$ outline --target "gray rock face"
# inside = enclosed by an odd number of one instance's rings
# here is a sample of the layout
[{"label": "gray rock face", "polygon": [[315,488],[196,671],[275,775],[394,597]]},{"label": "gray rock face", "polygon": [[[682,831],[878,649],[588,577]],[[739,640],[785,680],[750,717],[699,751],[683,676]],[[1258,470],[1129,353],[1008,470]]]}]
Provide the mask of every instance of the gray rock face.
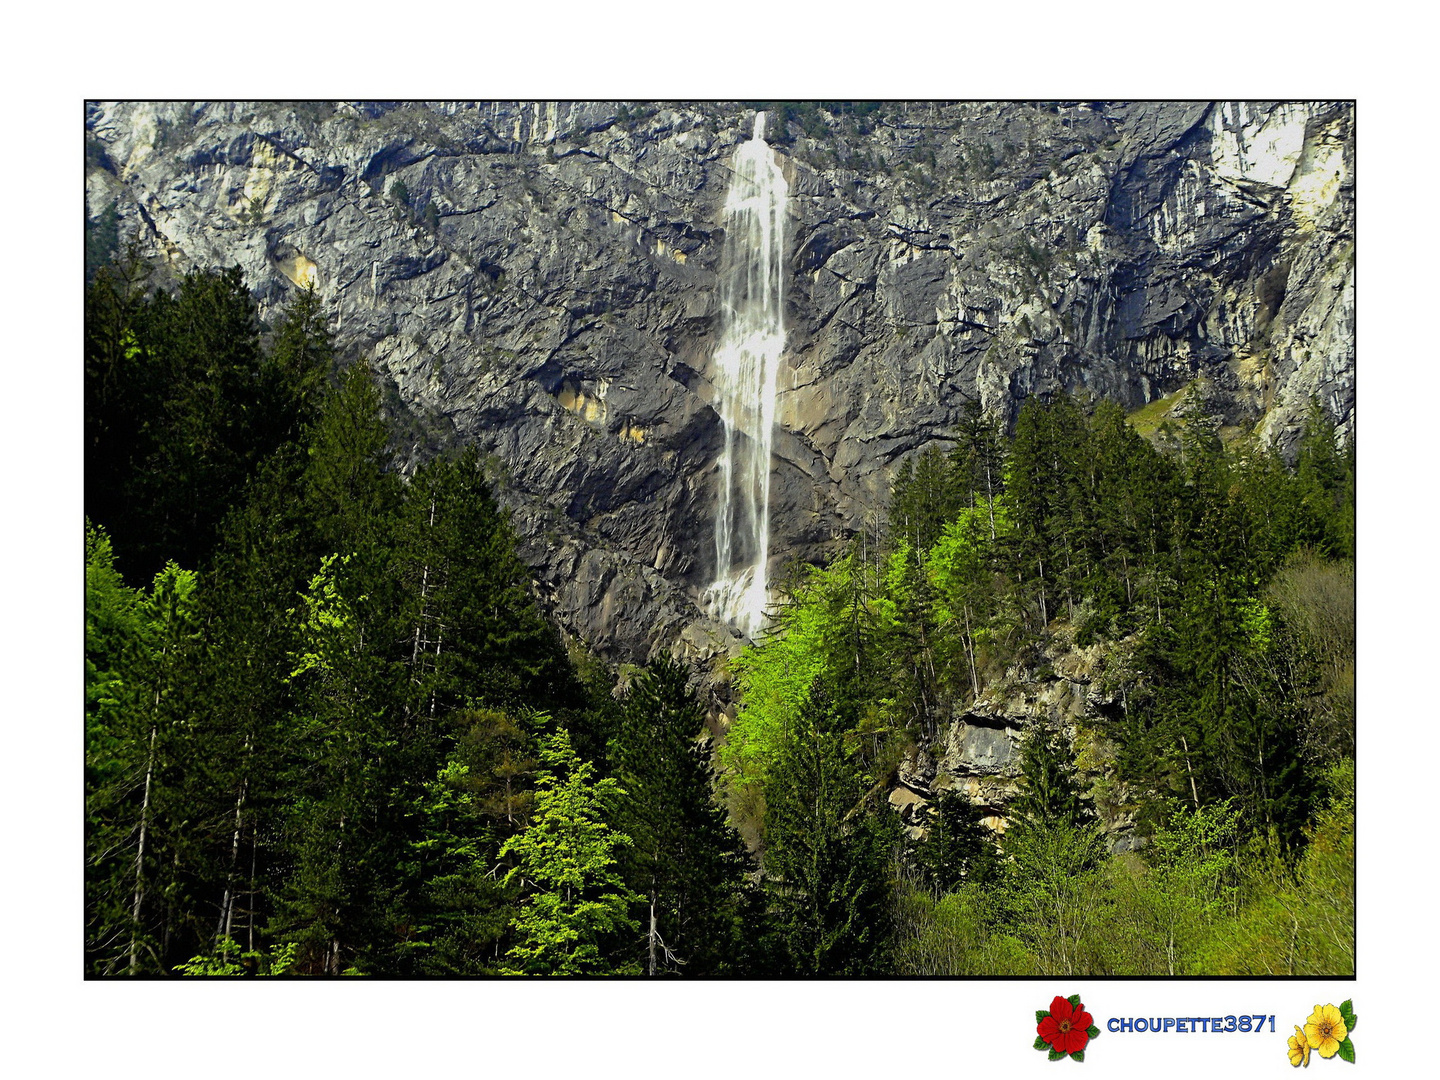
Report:
[{"label": "gray rock face", "polygon": [[1128,667],[1135,640],[1078,648],[1060,634],[1048,642],[1032,665],[1012,668],[1000,682],[940,727],[931,745],[911,749],[897,767],[898,784],[888,796],[907,824],[918,822],[919,807],[944,791],[959,791],[983,810],[982,821],[993,830],[1004,833],[1009,807],[1021,786],[1021,740],[1031,728],[1061,732],[1074,740],[1083,785],[1116,850],[1128,850],[1133,822],[1124,808],[1128,794],[1114,778],[1109,756],[1114,750],[1099,733],[1103,716],[1114,714],[1118,695],[1131,677]]},{"label": "gray rock face", "polygon": [[[713,570],[712,519],[720,430],[711,382],[721,215],[732,150],[750,134],[751,113],[738,104],[620,106],[601,103],[94,104],[87,115],[89,213],[116,203],[123,226],[177,270],[239,264],[270,315],[298,284],[313,282],[330,307],[341,344],[365,357],[390,387],[387,404],[408,466],[457,441],[481,445],[547,601],[563,624],[610,659],[636,662],[674,646],[707,663],[735,650],[738,638],[697,606]],[[1231,427],[1288,449],[1313,397],[1350,432],[1354,399],[1354,110],[1346,103],[1117,103],[898,105],[861,120],[814,111],[786,129],[769,124],[791,188],[789,327],[772,484],[773,561],[823,558],[835,541],[882,513],[893,471],[905,455],[950,436],[968,398],[1012,418],[1024,396],[1065,388],[1109,396],[1134,409],[1201,378]],[[1000,763],[1004,747],[969,727],[962,755]]]},{"label": "gray rock face", "polygon": [[952,776],[1005,774],[1011,776],[1018,775],[1019,769],[1018,747],[1020,732],[1012,726],[993,727],[975,721],[989,717],[970,717],[954,724],[951,729],[943,765]]}]

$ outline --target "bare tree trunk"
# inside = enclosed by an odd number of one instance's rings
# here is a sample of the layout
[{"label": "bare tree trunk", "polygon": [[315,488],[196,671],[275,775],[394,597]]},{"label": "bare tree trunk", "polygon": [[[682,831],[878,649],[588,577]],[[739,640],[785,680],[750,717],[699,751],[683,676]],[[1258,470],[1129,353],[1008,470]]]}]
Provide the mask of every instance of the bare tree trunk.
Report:
[{"label": "bare tree trunk", "polygon": [[650,901],[650,913],[648,943],[648,975],[653,977],[656,973],[657,963],[656,951],[657,933],[656,896],[652,885],[652,891]]},{"label": "bare tree trunk", "polygon": [[255,900],[256,856],[257,838],[252,824],[252,855],[248,896],[247,929],[247,950],[253,952],[255,947],[254,939],[255,921]]},{"label": "bare tree trunk", "polygon": [[[159,720],[153,723],[150,735],[137,850],[135,861],[135,881],[132,905],[132,926],[129,953],[129,971],[133,976],[138,971],[138,932],[144,896],[143,863],[147,839],[149,809],[154,763],[154,752]],[[159,704],[159,691],[156,695],[156,709]]]},{"label": "bare tree trunk", "polygon": [[972,684],[974,699],[978,701],[980,692],[974,654],[974,642],[971,626],[970,611],[968,603],[963,606],[966,632],[965,642],[966,650],[972,677]]},{"label": "bare tree trunk", "polygon": [[1200,809],[1197,791],[1190,760],[1188,747],[1188,743],[1183,733],[1181,736],[1182,747],[1184,751],[1186,766],[1192,792],[1192,800],[1197,811]]},{"label": "bare tree trunk", "polygon": [[[242,814],[248,781],[243,775],[235,803],[231,858],[227,874],[216,935],[217,939],[230,937],[232,925],[232,916],[235,896],[234,881],[237,867],[242,827]],[[248,759],[251,743],[247,734],[244,752]]]}]

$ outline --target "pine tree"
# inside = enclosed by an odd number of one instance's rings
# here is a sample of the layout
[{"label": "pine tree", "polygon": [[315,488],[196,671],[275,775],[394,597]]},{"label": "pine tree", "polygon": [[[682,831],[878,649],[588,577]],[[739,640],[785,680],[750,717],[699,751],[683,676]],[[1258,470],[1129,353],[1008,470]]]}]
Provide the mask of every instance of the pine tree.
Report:
[{"label": "pine tree", "polygon": [[909,859],[920,871],[925,881],[938,895],[955,891],[963,884],[988,881],[998,875],[997,854],[990,832],[982,823],[982,811],[962,792],[947,790],[925,806],[918,823],[928,831],[923,840],[911,844]]},{"label": "pine tree", "polygon": [[1022,827],[1043,828],[1059,823],[1082,825],[1095,821],[1093,809],[1082,796],[1070,741],[1063,733],[1032,725],[1021,742],[1022,790],[1009,808],[1011,820]]},{"label": "pine tree", "polygon": [[181,920],[174,905],[183,898],[180,878],[185,807],[181,782],[195,749],[186,738],[193,689],[189,669],[198,629],[195,614],[196,575],[170,563],[160,571],[147,593],[131,593],[115,573],[107,537],[93,528],[87,535],[87,969],[103,974],[148,974],[164,970],[171,937]]},{"label": "pine tree", "polygon": [[772,766],[766,788],[765,878],[771,904],[772,924],[789,972],[808,975],[872,975],[885,971],[891,939],[889,853],[894,827],[892,816],[878,817],[865,813],[866,784],[845,753],[838,722],[824,686],[816,686],[789,733],[783,754]]},{"label": "pine tree", "polygon": [[697,738],[703,732],[704,712],[689,688],[686,668],[662,654],[632,683],[610,757],[629,796],[621,805],[616,823],[635,843],[621,857],[628,882],[649,904],[640,917],[645,934],[644,963],[648,974],[676,970],[691,977],[726,972],[737,947],[745,866],[740,839],[714,798],[715,774],[710,762],[710,740]]}]

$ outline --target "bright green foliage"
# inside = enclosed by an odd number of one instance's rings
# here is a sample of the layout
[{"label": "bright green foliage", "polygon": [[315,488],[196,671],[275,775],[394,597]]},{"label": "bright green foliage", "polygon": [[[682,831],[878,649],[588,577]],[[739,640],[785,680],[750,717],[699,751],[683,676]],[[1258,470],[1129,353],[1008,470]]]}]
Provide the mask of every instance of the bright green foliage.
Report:
[{"label": "bright green foliage", "polygon": [[531,729],[545,718],[524,716],[518,719],[498,710],[482,709],[457,712],[446,725],[456,736],[448,760],[412,804],[408,829],[409,849],[398,870],[407,887],[405,910],[410,921],[393,968],[405,974],[465,975],[498,973],[497,961],[503,951],[520,891],[518,883],[504,884],[496,872],[502,844],[525,828],[534,802],[533,779],[537,766]]},{"label": "bright green foliage", "polygon": [[1273,609],[1294,637],[1281,643],[1287,646],[1286,662],[1314,668],[1313,694],[1307,701],[1308,715],[1305,719],[1305,758],[1328,766],[1355,752],[1355,673],[1356,605],[1355,568],[1352,562],[1327,560],[1304,548],[1287,557],[1265,593]]},{"label": "bright green foliage", "polygon": [[[771,635],[738,662],[741,704],[725,760],[773,811],[777,776],[795,768],[791,736],[813,687],[829,686],[826,731],[882,791],[909,740],[936,738],[941,726],[998,680],[1027,670],[1049,679],[1042,650],[1083,647],[1098,687],[1114,695],[1098,712],[1085,750],[1108,762],[1107,791],[1126,793],[1140,839],[1164,838],[1177,800],[1201,817],[1233,807],[1239,836],[1275,836],[1278,859],[1293,861],[1306,846],[1321,769],[1353,751],[1353,572],[1301,543],[1337,552],[1353,484],[1353,448],[1336,449],[1323,421],[1313,417],[1294,472],[1271,453],[1226,450],[1201,395],[1192,394],[1164,452],[1139,437],[1116,406],[1102,402],[1090,412],[1069,397],[1025,403],[1006,454],[974,416],[948,459],[930,451],[901,466],[883,558],[866,554],[863,535],[826,568],[798,572]],[[1009,811],[1003,887],[970,899],[990,916],[977,922],[961,968],[1149,972],[1195,969],[1197,942],[1222,915],[1196,881],[1210,880],[1209,855],[1133,874],[1104,850],[1066,735],[1033,732],[1022,748],[1025,785]],[[936,931],[935,910],[911,906],[917,920],[902,937],[902,952]],[[1046,941],[1042,924],[1063,918],[1057,896],[1075,903],[1074,917]],[[971,894],[980,884],[953,877],[939,887]],[[778,888],[776,855],[766,849],[766,876]],[[1159,887],[1174,907],[1158,906]]]},{"label": "bright green foliage", "polygon": [[924,889],[901,894],[896,901],[897,937],[895,955],[895,973],[902,976],[1026,976],[1039,972],[1036,959],[1019,940],[994,925],[995,899],[989,890],[968,884],[937,898]]},{"label": "bright green foliage", "polygon": [[85,678],[86,726],[85,786],[86,794],[86,960],[87,970],[114,970],[117,954],[127,946],[131,895],[126,854],[108,851],[112,839],[131,831],[133,810],[129,805],[143,764],[135,756],[136,721],[144,689],[131,681],[131,668],[142,641],[141,597],[125,586],[114,566],[109,537],[86,521],[86,575]]},{"label": "bright green foliage", "polygon": [[1261,975],[1347,977],[1355,973],[1355,817],[1354,760],[1348,759],[1328,771],[1325,780],[1330,792],[1327,806],[1317,817],[1306,850],[1293,870],[1279,857],[1276,842],[1253,841],[1241,870],[1241,889],[1245,901],[1234,920],[1218,920],[1212,923],[1194,967],[1201,971],[1248,976]]},{"label": "bright green foliage", "polygon": [[928,550],[944,528],[965,505],[969,494],[959,473],[934,446],[901,463],[895,479],[889,512],[889,530],[893,544],[906,543],[916,550]]},{"label": "bright green foliage", "polygon": [[950,683],[968,683],[973,697],[980,697],[991,656],[998,654],[997,640],[1008,615],[996,591],[996,571],[1002,545],[1010,544],[1013,531],[1004,497],[977,498],[976,506],[959,511],[924,557],[925,574],[932,589],[935,650],[945,668]]},{"label": "bright green foliage", "polygon": [[1143,973],[1172,975],[1204,973],[1195,967],[1195,953],[1210,924],[1222,917],[1234,902],[1234,853],[1238,816],[1227,801],[1195,810],[1178,808],[1167,825],[1157,831],[1143,853],[1148,869],[1131,881],[1125,909],[1134,920],[1132,931],[1136,940],[1150,946],[1152,956],[1131,958],[1132,965],[1145,965]]},{"label": "bright green foliage", "polygon": [[1004,840],[1005,855],[1009,861],[998,909],[1004,913],[1008,931],[1035,957],[1039,972],[1073,974],[1106,971],[1103,944],[1111,913],[1107,892],[1106,841],[1097,826],[1058,819],[1008,830]]},{"label": "bright green foliage", "polygon": [[106,775],[118,748],[111,733],[117,714],[124,709],[129,693],[124,676],[129,656],[141,633],[139,606],[141,598],[124,584],[114,565],[112,546],[104,530],[87,521],[85,539],[85,611],[85,684],[87,747],[87,790],[107,785],[109,779]]},{"label": "bright green foliage", "polygon": [[602,949],[618,933],[639,928],[627,910],[642,899],[625,885],[616,868],[616,849],[630,846],[630,838],[613,830],[606,822],[606,806],[627,795],[614,778],[593,779],[593,768],[576,755],[563,728],[542,741],[540,752],[546,767],[538,775],[534,814],[528,829],[504,843],[500,855],[514,855],[520,863],[506,875],[506,883],[520,881],[527,891],[513,925],[519,940],[505,955],[514,966],[505,973],[557,975],[596,974],[614,970]]},{"label": "bright green foliage", "polygon": [[775,628],[763,642],[746,648],[733,665],[742,704],[736,721],[729,734],[723,757],[727,765],[744,779],[760,781],[779,752],[781,740],[806,698],[816,677],[826,670],[839,635],[828,617],[830,607],[848,591],[852,575],[848,559],[828,569],[809,568],[803,581],[792,591],[792,602],[780,610]]},{"label": "bright green foliage", "polygon": [[221,937],[216,943],[214,953],[196,955],[173,969],[180,975],[194,977],[229,977],[251,975],[263,977],[287,975],[295,962],[296,946],[292,944],[281,945],[270,954],[257,950],[245,950],[229,937]]},{"label": "bright green foliage", "polygon": [[865,766],[878,773],[888,768],[904,729],[929,717],[931,693],[926,683],[935,665],[926,652],[925,624],[916,622],[917,597],[927,587],[905,543],[886,557],[874,551],[862,538],[826,569],[810,567],[790,591],[790,602],[779,610],[776,627],[760,644],[748,647],[734,665],[742,697],[741,711],[728,736],[723,760],[745,783],[762,783],[815,681],[823,676],[832,708],[843,718],[849,747],[858,752]]},{"label": "bright green foliage", "polygon": [[[680,669],[660,663],[616,700],[612,673],[590,660],[581,679],[533,600],[508,522],[487,491],[475,453],[429,462],[404,481],[393,465],[379,387],[361,360],[330,385],[335,359],[321,302],[305,289],[269,331],[237,272],[192,274],[157,293],[134,258],[95,269],[86,296],[86,808],[86,972],[248,971],[464,975],[509,970],[643,970],[680,973],[1344,972],[1353,968],[1353,798],[1345,795],[1354,741],[1354,456],[1317,409],[1290,468],[1274,453],[1224,447],[1198,393],[1157,451],[1111,403],[1027,402],[1010,440],[973,404],[953,431],[953,450],[928,449],[901,466],[883,545],[862,533],[827,567],[796,572],[773,631],[737,663],[740,714],[728,733],[729,793],[763,854],[763,891],[743,884],[744,862],[716,805],[699,710]],[[927,840],[906,853],[885,798],[904,755],[1014,680],[1050,679],[1051,652],[1073,645],[1100,695],[1085,753],[1106,762],[1108,791],[1128,793],[1139,852],[1111,857],[1098,839],[1065,741],[1027,741],[1024,787],[997,862],[963,799],[938,800]],[[541,791],[537,709],[550,709],[568,738],[568,757],[551,738]],[[1226,805],[1234,809],[1235,841],[1219,838]]]},{"label": "bright green foliage", "polygon": [[375,659],[378,633],[369,623],[367,596],[353,594],[349,576],[352,557],[328,556],[291,615],[299,629],[299,644],[290,675],[297,692],[297,713],[291,719],[300,767],[292,778],[295,787],[285,827],[285,846],[296,870],[285,883],[271,931],[301,944],[301,970],[338,974],[375,936],[375,923],[384,916],[387,863],[399,856],[392,843],[410,798],[397,751],[401,733],[387,722],[387,688]]},{"label": "bright green foliage", "polygon": [[[406,879],[419,883],[407,905],[416,919],[400,947],[411,954],[413,970],[421,974],[458,975],[494,972],[494,959],[509,923],[516,890],[499,882],[493,872],[498,847],[493,826],[489,828],[478,796],[487,779],[471,776],[469,766],[453,759],[445,765],[416,802],[413,813],[419,818],[402,871]],[[500,714],[493,714],[504,723],[512,723]],[[411,971],[411,964],[402,964],[402,970]]]},{"label": "bright green foliage", "polygon": [[158,573],[148,593],[127,591],[113,568],[108,539],[92,527],[87,536],[87,752],[86,757],[87,969],[97,973],[154,972],[158,942],[165,936],[166,898],[183,888],[180,859],[184,840],[173,827],[173,811],[184,804],[183,772],[192,748],[186,740],[192,688],[185,672],[198,632],[195,615],[196,576],[170,563]]},{"label": "bright green foliage", "polygon": [[[147,292],[144,266],[124,260],[98,271],[87,295],[87,504],[119,526],[87,536],[87,971],[160,973],[198,956],[230,963],[239,955],[293,944],[299,973],[470,974],[493,970],[504,953],[519,891],[498,881],[499,846],[526,826],[534,765],[531,736],[508,718],[548,704],[590,746],[605,750],[558,637],[537,610],[507,522],[490,497],[473,454],[424,466],[407,486],[392,466],[378,388],[361,361],[326,389],[334,352],[319,299],[301,290],[267,340],[237,274],[189,276],[172,295]],[[197,553],[206,586],[181,604],[187,629],[172,648],[155,648],[150,596],[125,588],[117,567],[159,565],[170,550]]]}]

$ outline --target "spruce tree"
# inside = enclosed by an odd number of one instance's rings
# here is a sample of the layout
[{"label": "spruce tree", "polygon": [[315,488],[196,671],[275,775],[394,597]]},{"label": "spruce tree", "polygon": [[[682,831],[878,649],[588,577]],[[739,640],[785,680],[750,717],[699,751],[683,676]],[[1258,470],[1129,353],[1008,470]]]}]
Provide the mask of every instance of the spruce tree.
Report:
[{"label": "spruce tree", "polygon": [[1053,443],[1048,413],[1036,398],[1028,398],[1022,407],[1017,421],[1006,473],[1005,486],[1015,526],[1011,541],[1013,570],[1021,583],[1020,591],[1034,606],[1038,619],[1035,629],[1042,634],[1055,613],[1055,594],[1056,564],[1052,531],[1060,495],[1056,485],[1053,467]]},{"label": "spruce tree", "polygon": [[1083,825],[1095,821],[1093,809],[1082,797],[1070,739],[1062,733],[1038,725],[1030,727],[1021,743],[1022,788],[1019,794],[1009,807],[1009,815],[1014,823],[1028,828],[1043,828],[1056,824]]},{"label": "spruce tree", "polygon": [[715,774],[710,762],[710,741],[702,738],[705,713],[688,686],[688,670],[664,654],[652,662],[632,684],[610,755],[617,777],[630,795],[620,806],[616,824],[635,841],[620,858],[631,887],[647,901],[640,915],[643,935],[643,962],[648,975],[671,971],[693,977],[735,970],[731,965],[737,946],[745,866],[740,839],[714,798]]},{"label": "spruce tree", "polygon": [[516,540],[508,519],[493,500],[481,470],[478,453],[472,447],[456,457],[437,459],[419,469],[406,489],[393,543],[400,594],[400,632],[404,634],[403,659],[411,689],[407,709],[414,715],[432,718],[466,704],[550,709],[575,704],[579,691],[559,637],[541,614],[529,590],[530,573],[515,553]]},{"label": "spruce tree", "polygon": [[981,883],[991,880],[998,872],[996,848],[989,830],[982,823],[982,812],[962,791],[946,790],[925,806],[918,823],[927,829],[924,839],[910,844],[909,859],[920,872],[925,882],[938,894],[953,892],[965,883]]},{"label": "spruce tree", "polygon": [[194,768],[195,745],[187,738],[194,694],[191,663],[199,631],[195,606],[196,576],[170,562],[156,576],[150,590],[131,592],[116,574],[107,538],[94,528],[87,534],[86,967],[96,974],[153,974],[165,971],[174,936],[193,933],[185,879],[188,860],[187,820],[193,810],[185,796],[184,779]]},{"label": "spruce tree", "polygon": [[807,975],[876,975],[886,970],[892,934],[890,910],[890,849],[896,829],[892,814],[878,817],[866,812],[866,782],[845,751],[838,718],[822,683],[815,687],[787,735],[784,750],[770,770],[766,790],[764,877],[771,904],[771,922],[788,972]]}]

